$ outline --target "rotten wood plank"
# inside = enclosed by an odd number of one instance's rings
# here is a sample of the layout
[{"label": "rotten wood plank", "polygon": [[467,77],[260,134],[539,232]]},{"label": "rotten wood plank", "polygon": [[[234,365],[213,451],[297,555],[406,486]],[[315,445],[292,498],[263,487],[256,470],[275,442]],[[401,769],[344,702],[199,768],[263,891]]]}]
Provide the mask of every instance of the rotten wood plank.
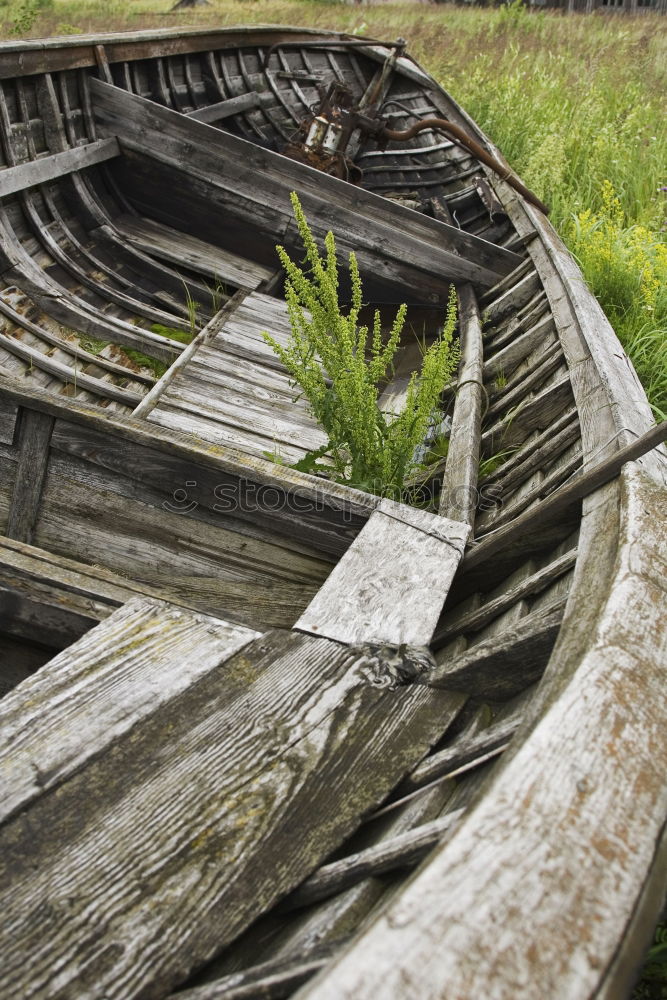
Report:
[{"label": "rotten wood plank", "polygon": [[25,542],[31,542],[39,513],[42,491],[47,471],[51,437],[54,425],[53,417],[24,408],[20,414],[18,450],[18,466],[10,505],[7,530],[8,537]]},{"label": "rotten wood plank", "polygon": [[450,585],[458,566],[469,531],[468,525],[399,504],[384,499],[333,571],[325,584],[295,624],[294,628],[350,644],[378,642],[419,646],[429,644]]},{"label": "rotten wood plank", "polygon": [[88,144],[59,152],[15,166],[0,170],[0,197],[4,197],[37,185],[50,182],[69,173],[97,164],[105,162],[119,155],[120,151],[118,140],[112,137],[95,141]]},{"label": "rotten wood plank", "polygon": [[135,597],[42,667],[36,676],[0,704],[0,775],[4,790],[0,813],[0,825],[26,809],[40,796],[61,786],[66,780],[148,717],[159,713],[165,705],[258,636],[258,632],[146,597]]},{"label": "rotten wood plank", "polygon": [[[95,989],[110,999],[163,996],[282,895],[297,885],[357,826],[360,816],[380,800],[441,733],[447,716],[459,711],[461,696],[420,688],[392,689],[398,678],[381,656],[370,660],[331,641],[293,632],[264,635],[200,677],[96,756],[90,746],[88,763],[4,825],[1,834],[4,979],[14,996],[55,987],[79,993],[91,972],[89,949],[105,960],[94,964]],[[45,935],[43,907],[59,915]],[[94,856],[94,866],[82,860]]]}]

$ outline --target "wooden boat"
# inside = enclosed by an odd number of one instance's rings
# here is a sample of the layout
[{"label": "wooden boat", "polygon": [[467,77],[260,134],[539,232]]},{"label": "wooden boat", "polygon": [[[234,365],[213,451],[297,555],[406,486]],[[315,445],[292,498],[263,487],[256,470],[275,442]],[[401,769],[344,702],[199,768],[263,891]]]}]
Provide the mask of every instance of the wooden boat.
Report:
[{"label": "wooden boat", "polygon": [[[660,904],[666,853],[664,650],[665,457],[642,389],[612,330],[552,228],[504,164],[502,176],[471,154],[458,133],[413,123],[446,118],[497,161],[501,155],[450,97],[396,43],[271,27],[67,38],[0,45],[2,329],[0,336],[0,637],[8,695],[2,700],[2,997],[209,998],[625,997]],[[296,189],[317,237],[333,228],[341,251],[356,250],[370,300],[385,306],[408,301],[411,324],[429,336],[436,330],[451,282],[457,286],[463,356],[457,381],[442,396],[452,424],[438,507],[425,511],[299,472],[290,466],[323,437],[260,331],[287,338],[289,327],[274,243],[296,246],[288,195]],[[382,405],[400,402],[416,354],[408,340]],[[187,345],[168,335],[174,329],[195,335]]]}]

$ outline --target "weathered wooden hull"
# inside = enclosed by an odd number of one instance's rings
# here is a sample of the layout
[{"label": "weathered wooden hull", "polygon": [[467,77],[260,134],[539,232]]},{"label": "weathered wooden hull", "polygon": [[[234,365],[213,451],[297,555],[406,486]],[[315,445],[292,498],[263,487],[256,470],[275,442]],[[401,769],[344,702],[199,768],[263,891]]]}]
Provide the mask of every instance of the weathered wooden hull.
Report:
[{"label": "weathered wooden hull", "polygon": [[[368,140],[355,151],[361,188],[280,155],[318,95],[316,81],[345,80],[359,96],[380,86],[403,126],[416,117],[446,116],[499,155],[460,108],[404,55],[383,75],[391,47],[296,29],[261,28],[209,33],[151,32],[0,46],[4,170],[0,170],[1,331],[0,336],[0,642],[18,664],[6,686],[31,673],[0,705],[2,767],[8,790],[3,816],[4,997],[68,997],[256,997],[410,997],[623,996],[659,902],[667,797],[661,764],[667,752],[660,669],[664,662],[665,458],[655,450],[577,495],[570,481],[613,457],[654,423],[640,385],[608,323],[546,219],[506,183],[434,131],[384,150]],[[445,393],[453,424],[438,515],[421,512],[266,461],[267,451],[292,462],[324,439],[260,334],[289,334],[272,245],[294,245],[287,195],[296,188],[317,235],[332,227],[342,250],[355,249],[374,302],[410,301],[414,322],[431,323],[452,282],[458,286],[463,357],[458,382]],[[411,364],[408,344],[384,403],[400,399]],[[196,335],[186,348],[159,331],[190,325]],[[133,350],[171,367],[161,377],[127,352]]]}]

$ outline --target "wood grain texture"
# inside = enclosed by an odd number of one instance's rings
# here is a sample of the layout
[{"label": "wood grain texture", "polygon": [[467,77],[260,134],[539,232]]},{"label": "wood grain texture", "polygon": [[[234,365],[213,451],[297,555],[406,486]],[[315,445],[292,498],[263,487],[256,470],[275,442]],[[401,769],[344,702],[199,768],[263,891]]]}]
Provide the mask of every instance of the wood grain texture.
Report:
[{"label": "wood grain texture", "polygon": [[157,222],[140,216],[127,214],[113,218],[114,227],[133,244],[150,254],[174,263],[191,267],[200,273],[224,283],[228,282],[239,288],[254,289],[271,276],[272,270],[255,262]]},{"label": "wood grain texture", "polygon": [[26,409],[21,412],[20,419],[18,451],[18,464],[9,513],[7,531],[8,537],[25,542],[31,542],[39,512],[42,490],[48,467],[50,443],[54,422],[52,417]]},{"label": "wood grain texture", "polygon": [[148,598],[135,597],[58,655],[0,704],[0,776],[5,790],[0,811],[0,824],[5,822],[49,790],[53,790],[149,716],[159,712],[163,706],[258,635],[255,631]]},{"label": "wood grain texture", "polygon": [[[283,238],[291,219],[288,209],[290,190],[298,189],[311,225],[318,236],[326,232],[335,213],[340,250],[356,249],[361,267],[407,287],[413,295],[417,289],[439,299],[444,291],[443,282],[447,277],[477,282],[487,286],[517,263],[518,256],[454,228],[418,215],[357,188],[350,206],[350,188],[336,179],[239,139],[92,79],[91,88],[99,135],[121,135],[123,148],[142,153],[149,147],[154,160],[181,169],[187,164],[188,176],[208,182],[211,195],[219,202],[225,186],[232,219],[242,211],[242,204],[255,205],[245,217],[262,219],[274,238]],[[353,232],[355,247],[349,245]],[[378,261],[378,247],[383,251]]]},{"label": "wood grain texture", "polygon": [[133,417],[145,417],[155,407],[167,388],[186,365],[188,365],[197,351],[205,344],[216,335],[219,330],[244,299],[246,293],[240,290],[231,297],[215,315],[195,336],[176,360],[152,388],[133,411]]},{"label": "wood grain texture", "polygon": [[383,666],[327,640],[290,633],[269,633],[205,674],[135,728],[118,736],[113,746],[5,825],[2,831],[3,996],[62,998],[86,993],[111,998],[160,997],[243,929],[251,920],[310,873],[427,749],[461,705],[461,697],[419,688],[388,688]]},{"label": "wood grain texture", "polygon": [[332,572],[326,583],[295,624],[297,629],[352,644],[378,641],[396,644],[425,645],[429,643],[450,585],[459,563],[468,533],[468,525],[383,501]]},{"label": "wood grain texture", "polygon": [[480,313],[472,286],[466,284],[459,287],[458,291],[460,336],[462,347],[462,355],[439,508],[439,513],[443,516],[466,523],[472,528],[478,501],[477,486],[480,452],[483,385],[482,381],[483,349]]},{"label": "wood grain texture", "polygon": [[[309,501],[320,503],[334,516],[365,519],[380,504],[380,499],[343,485],[321,480],[286,467],[204,442],[190,439],[177,433],[166,432],[156,425],[147,426],[146,422],[119,419],[109,412],[102,417],[97,408],[75,400],[68,400],[66,405],[47,392],[36,387],[27,392],[23,383],[11,377],[3,377],[0,381],[0,399],[48,414],[82,429],[77,433],[98,433],[96,448],[103,443],[105,437],[122,439],[142,447],[158,449],[164,456],[192,462],[221,476],[230,475],[263,486],[279,489]],[[67,440],[69,430],[62,440]]]},{"label": "wood grain texture", "polygon": [[151,588],[115,575],[96,566],[91,566],[6,538],[0,538],[0,620],[4,631],[13,636],[40,642],[45,646],[60,649],[69,645],[127,601],[139,594],[152,595]]},{"label": "wood grain texture", "polygon": [[18,408],[16,404],[0,398],[0,444],[11,445],[13,444],[18,411]]},{"label": "wood grain texture", "polygon": [[0,197],[4,197],[30,187],[44,183],[67,174],[110,159],[120,154],[120,148],[116,138],[106,138],[81,146],[38,159],[0,171]]},{"label": "wood grain texture", "polygon": [[340,960],[298,996],[302,998],[376,997],[380,982],[384,996],[403,1000],[482,995],[494,998],[591,997],[601,984],[648,877],[657,879],[655,848],[667,811],[667,791],[661,762],[667,753],[667,730],[659,666],[667,650],[664,610],[666,571],[657,553],[664,550],[664,520],[654,514],[664,507],[665,492],[630,466],[622,475],[620,540],[614,520],[618,487],[608,486],[588,509],[589,526],[597,528],[594,551],[589,533],[583,534],[585,574],[577,577],[569,610],[569,627],[564,628],[534,708],[532,725],[516,740],[495,780],[449,844],[445,846]]}]

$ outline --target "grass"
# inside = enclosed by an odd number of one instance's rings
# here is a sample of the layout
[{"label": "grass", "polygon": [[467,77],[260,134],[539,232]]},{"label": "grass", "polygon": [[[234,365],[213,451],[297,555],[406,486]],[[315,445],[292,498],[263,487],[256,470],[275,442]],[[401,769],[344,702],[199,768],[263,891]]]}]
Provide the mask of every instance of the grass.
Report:
[{"label": "grass", "polygon": [[[215,26],[257,22],[305,25],[391,38],[407,36],[411,53],[434,74],[497,144],[528,185],[551,206],[551,219],[576,258],[637,368],[657,417],[667,412],[667,256],[665,248],[667,189],[667,134],[663,96],[667,87],[667,19],[654,15],[587,16],[528,11],[516,3],[497,9],[391,3],[371,7],[301,0],[214,0],[210,6],[172,14],[170,0],[17,0],[0,1],[0,37],[37,37],[52,34],[162,27]],[[651,298],[648,293],[651,282],[664,287]]]}]

